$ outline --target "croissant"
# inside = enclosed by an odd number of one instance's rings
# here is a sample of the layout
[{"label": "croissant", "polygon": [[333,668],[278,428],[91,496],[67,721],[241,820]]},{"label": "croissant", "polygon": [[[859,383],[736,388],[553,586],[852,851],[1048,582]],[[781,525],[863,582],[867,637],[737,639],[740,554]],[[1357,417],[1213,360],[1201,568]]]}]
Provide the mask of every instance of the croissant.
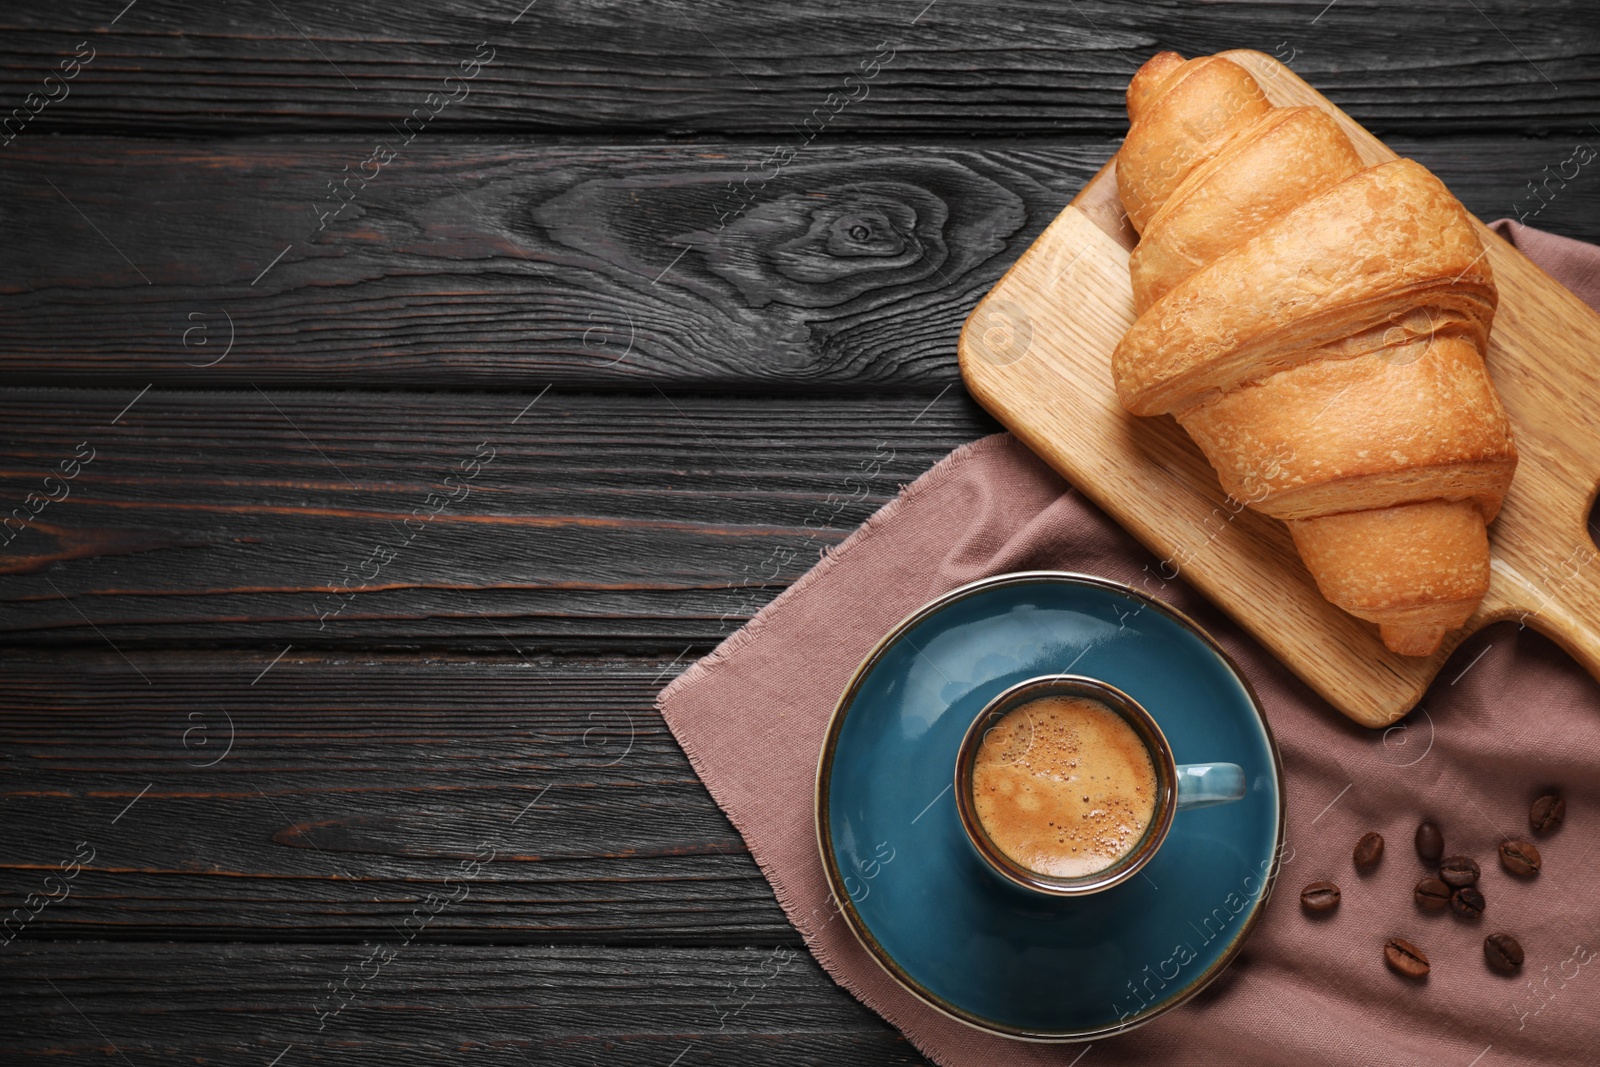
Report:
[{"label": "croissant", "polygon": [[1230,496],[1288,524],[1299,553],[1324,597],[1348,613],[1377,624],[1384,643],[1397,654],[1428,655],[1473,613],[1489,586],[1487,527],[1500,508],[1518,461],[1508,421],[1483,359],[1498,297],[1490,267],[1468,212],[1428,170],[1406,158],[1366,168],[1337,122],[1319,107],[1273,107],[1247,70],[1219,56],[1190,59],[1165,51],[1143,64],[1126,91],[1131,128],[1115,162],[1119,195],[1140,240],[1129,261],[1137,319],[1112,355],[1119,401],[1135,416],[1173,415],[1204,452]]}]

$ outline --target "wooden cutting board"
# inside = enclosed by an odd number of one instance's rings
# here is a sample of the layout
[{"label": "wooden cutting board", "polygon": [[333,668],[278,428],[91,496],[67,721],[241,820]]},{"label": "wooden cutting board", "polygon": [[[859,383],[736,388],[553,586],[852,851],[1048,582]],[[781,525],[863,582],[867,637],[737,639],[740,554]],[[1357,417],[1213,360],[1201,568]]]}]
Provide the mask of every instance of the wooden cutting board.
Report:
[{"label": "wooden cutting board", "polygon": [[[1488,351],[1489,368],[1511,419],[1521,459],[1514,482],[1491,532],[1491,589],[1477,613],[1430,658],[1402,657],[1384,648],[1374,627],[1325,602],[1300,560],[1285,525],[1228,501],[1206,459],[1171,417],[1137,418],[1122,410],[1111,383],[1110,354],[1135,319],[1128,269],[1129,251],[1137,241],[1118,200],[1113,160],[1085,187],[978,305],[963,328],[959,348],[962,373],[971,392],[995,417],[1163,559],[1142,582],[1154,594],[1179,575],[1205,593],[1338,709],[1365,726],[1388,725],[1415,706],[1455,646],[1487,623],[1512,618],[1550,636],[1600,679],[1600,556],[1587,528],[1600,468],[1600,317],[1506,242],[1479,224],[1501,296]],[[1369,166],[1397,156],[1277,60],[1259,52],[1239,50],[1222,54],[1253,72],[1273,104],[1322,106],[1340,122]]]}]

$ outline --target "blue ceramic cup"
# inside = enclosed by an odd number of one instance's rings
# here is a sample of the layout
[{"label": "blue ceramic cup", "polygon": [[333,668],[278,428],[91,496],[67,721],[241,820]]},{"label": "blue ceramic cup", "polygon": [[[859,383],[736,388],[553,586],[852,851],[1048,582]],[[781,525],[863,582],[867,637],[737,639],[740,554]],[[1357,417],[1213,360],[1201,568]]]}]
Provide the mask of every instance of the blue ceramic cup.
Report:
[{"label": "blue ceramic cup", "polygon": [[[1027,679],[1001,692],[980,711],[968,729],[957,754],[954,791],[961,823],[972,846],[989,867],[1006,880],[1022,888],[1054,897],[1071,897],[1100,892],[1135,876],[1154,856],[1170,830],[1177,811],[1223,804],[1243,798],[1247,790],[1243,769],[1233,763],[1178,764],[1155,719],[1132,697],[1103,681],[1079,675],[1055,674]],[[1122,717],[1146,746],[1154,767],[1157,785],[1153,815],[1143,836],[1130,850],[1102,870],[1076,877],[1059,877],[1036,872],[1015,861],[992,841],[977,815],[972,786],[977,754],[986,733],[1009,712],[1031,701],[1052,696],[1089,698],[1105,705]]]}]

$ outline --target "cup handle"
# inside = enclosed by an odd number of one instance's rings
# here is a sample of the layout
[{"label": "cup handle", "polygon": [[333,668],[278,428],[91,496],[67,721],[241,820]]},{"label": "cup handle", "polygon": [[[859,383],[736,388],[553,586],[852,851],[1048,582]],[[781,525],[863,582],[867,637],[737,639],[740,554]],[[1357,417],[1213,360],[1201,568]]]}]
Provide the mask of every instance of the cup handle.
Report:
[{"label": "cup handle", "polygon": [[1246,780],[1242,767],[1229,763],[1181,765],[1177,767],[1177,793],[1176,810],[1180,811],[1223,804],[1242,799],[1246,794]]}]

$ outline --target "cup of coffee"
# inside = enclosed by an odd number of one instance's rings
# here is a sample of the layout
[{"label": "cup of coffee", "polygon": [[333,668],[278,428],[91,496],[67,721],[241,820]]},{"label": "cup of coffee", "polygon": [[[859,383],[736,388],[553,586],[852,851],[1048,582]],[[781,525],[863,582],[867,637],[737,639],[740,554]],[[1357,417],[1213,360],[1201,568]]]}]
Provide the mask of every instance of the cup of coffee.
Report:
[{"label": "cup of coffee", "polygon": [[1230,802],[1246,795],[1244,771],[1232,763],[1178,765],[1155,719],[1132,697],[1105,682],[1078,675],[1060,674],[1033,678],[1008,688],[985,706],[968,729],[957,756],[954,788],[961,823],[978,855],[1002,877],[1023,888],[1053,896],[1076,896],[1099,892],[1131,878],[1155,856],[1178,811]]}]

